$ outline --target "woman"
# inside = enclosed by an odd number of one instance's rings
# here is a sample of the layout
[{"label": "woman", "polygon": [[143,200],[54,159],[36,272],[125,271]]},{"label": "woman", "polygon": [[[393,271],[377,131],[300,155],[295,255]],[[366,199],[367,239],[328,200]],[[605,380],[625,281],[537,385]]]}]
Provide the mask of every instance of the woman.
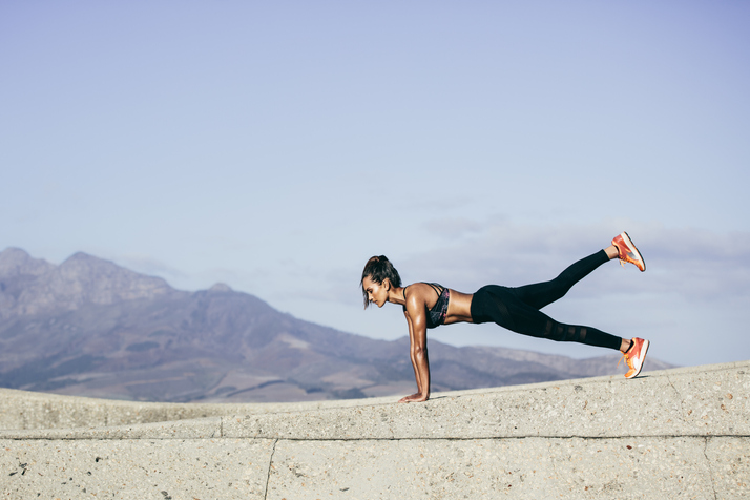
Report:
[{"label": "woman", "polygon": [[402,398],[400,402],[426,401],[430,395],[430,371],[425,330],[459,322],[483,323],[493,321],[503,328],[526,335],[560,341],[572,341],[621,351],[629,368],[625,378],[633,378],[641,372],[650,341],[641,338],[625,339],[588,327],[562,324],[539,311],[560,298],[581,279],[606,262],[617,257],[623,265],[630,262],[645,272],[645,263],[640,253],[625,232],[612,239],[610,246],[581,260],[565,269],[559,276],[547,282],[515,288],[509,288],[493,285],[485,286],[473,294],[466,294],[434,284],[418,283],[402,288],[400,276],[386,256],[375,256],[369,259],[362,273],[361,284],[365,309],[373,302],[380,308],[387,302],[402,306],[409,328],[411,348],[411,358],[416,378],[418,393]]}]

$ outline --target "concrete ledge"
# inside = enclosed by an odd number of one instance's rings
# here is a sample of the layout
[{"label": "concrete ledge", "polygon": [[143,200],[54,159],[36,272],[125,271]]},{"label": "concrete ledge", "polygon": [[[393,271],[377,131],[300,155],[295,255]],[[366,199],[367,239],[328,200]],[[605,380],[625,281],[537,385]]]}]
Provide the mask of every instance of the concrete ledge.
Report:
[{"label": "concrete ledge", "polygon": [[[0,427],[0,438],[106,439],[105,435],[147,437],[151,429],[158,439],[168,427],[174,438],[194,438],[191,426],[202,429],[220,424],[221,429],[212,431],[216,437],[307,439],[386,439],[439,438],[454,439],[534,436],[577,437],[657,436],[750,435],[750,361],[653,372],[633,380],[612,376],[550,382],[492,389],[438,393],[428,402],[419,404],[398,404],[391,398],[325,401],[301,403],[221,404],[145,403],[59,396],[4,390],[0,391],[4,427]],[[56,424],[46,432],[21,432],[27,429],[37,429],[51,420]],[[60,432],[50,432],[63,422],[75,422],[72,426]],[[126,419],[136,420],[113,426],[101,423]],[[93,421],[82,426],[81,416],[93,414]],[[143,426],[142,421],[171,423],[158,426]],[[221,424],[205,417],[221,417]]]},{"label": "concrete ledge", "polygon": [[[346,408],[362,404],[362,400],[327,400],[308,402],[268,403],[163,403],[111,400],[20,391],[0,388],[0,399],[3,403],[0,409],[0,430],[66,429],[138,424],[210,417],[214,416],[298,411],[331,408]],[[394,397],[368,398],[369,403],[392,402]]]},{"label": "concrete ledge", "polygon": [[108,426],[95,428],[55,429],[34,430],[30,431],[21,430],[0,431],[0,439],[43,440],[122,440],[145,439],[195,439],[222,438],[222,417],[209,417],[209,418],[185,420],[116,426]]},{"label": "concrete ledge", "polygon": [[442,395],[422,404],[387,404],[362,406],[352,409],[330,409],[290,414],[249,415],[224,419],[223,435],[229,437],[259,437],[289,439],[469,439],[540,436],[555,437],[695,436],[750,436],[750,369],[750,363],[733,363],[706,369],[670,370],[631,380],[620,377],[602,377]]},{"label": "concrete ledge", "polygon": [[[483,498],[506,496],[514,498],[750,498],[750,361],[655,372],[631,381],[612,376],[493,389],[439,394],[424,404],[397,404],[390,398],[318,404],[266,405],[232,417],[241,405],[204,405],[199,409],[185,405],[143,408],[142,403],[83,401],[90,409],[101,403],[114,412],[138,411],[141,415],[190,415],[211,410],[216,416],[172,421],[40,430],[14,429],[0,431],[0,492],[3,498],[151,498],[168,499],[249,498],[258,499]],[[28,401],[45,395],[28,396],[13,390],[15,401]],[[58,410],[71,403],[64,399],[54,402]],[[64,422],[69,417],[59,412],[56,422]]]}]

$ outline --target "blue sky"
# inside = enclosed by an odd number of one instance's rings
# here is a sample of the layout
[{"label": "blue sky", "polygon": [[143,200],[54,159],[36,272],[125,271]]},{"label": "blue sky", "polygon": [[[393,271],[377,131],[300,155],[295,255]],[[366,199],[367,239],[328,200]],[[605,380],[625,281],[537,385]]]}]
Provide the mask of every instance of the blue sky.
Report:
[{"label": "blue sky", "polygon": [[[594,326],[618,335],[651,338],[653,356],[685,366],[750,358],[750,224],[747,188],[750,183],[750,5],[744,2],[192,2],[0,2],[0,170],[0,249],[16,246],[56,264],[80,250],[138,271],[161,276],[177,289],[198,290],[220,282],[262,298],[284,312],[346,331],[392,340],[408,333],[399,307],[362,311],[358,280],[363,265],[372,254],[388,254],[406,282],[434,281],[469,293],[488,283],[516,286],[552,278],[568,264],[609,244],[610,237],[626,229],[647,258],[647,273],[609,263],[544,312],[564,322]],[[456,345],[495,345],[583,357],[606,353],[593,348],[522,337],[491,325],[457,325],[430,331],[432,337]]]}]

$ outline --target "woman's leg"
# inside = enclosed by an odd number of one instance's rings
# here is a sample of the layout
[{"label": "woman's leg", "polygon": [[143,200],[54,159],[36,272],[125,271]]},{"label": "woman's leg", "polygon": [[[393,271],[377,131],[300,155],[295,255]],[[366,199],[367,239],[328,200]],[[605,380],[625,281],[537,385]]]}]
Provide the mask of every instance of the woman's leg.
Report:
[{"label": "woman's leg", "polygon": [[563,324],[524,302],[518,296],[515,289],[496,286],[486,286],[475,293],[472,302],[472,316],[477,323],[492,321],[504,328],[525,335],[559,341],[571,341],[583,343],[588,345],[616,350],[622,350],[624,345],[629,347],[629,341],[594,328],[584,326]]},{"label": "woman's leg", "polygon": [[504,328],[521,334],[559,341],[576,341],[588,345],[613,349],[623,352],[629,368],[625,378],[633,378],[641,372],[650,341],[641,338],[625,339],[590,327],[562,324],[538,310],[564,296],[570,288],[588,274],[612,258],[619,257],[622,262],[635,264],[641,271],[645,271],[645,264],[642,257],[625,232],[612,239],[612,244],[605,249],[582,259],[565,270],[557,277],[549,282],[517,288],[509,288],[492,285],[481,288],[473,296],[471,308],[472,319],[477,323],[492,321]]},{"label": "woman's leg", "polygon": [[517,298],[508,300],[505,305],[514,324],[513,331],[526,335],[560,341],[569,341],[582,343],[588,345],[616,350],[621,350],[623,343],[623,338],[615,336],[597,329],[585,326],[564,324],[552,318],[533,307],[529,306],[526,302]]},{"label": "woman's leg", "polygon": [[533,308],[538,310],[554,302],[566,294],[570,288],[591,272],[610,260],[610,247],[583,258],[567,268],[555,278],[547,282],[519,287],[512,289],[517,297],[523,302]]}]

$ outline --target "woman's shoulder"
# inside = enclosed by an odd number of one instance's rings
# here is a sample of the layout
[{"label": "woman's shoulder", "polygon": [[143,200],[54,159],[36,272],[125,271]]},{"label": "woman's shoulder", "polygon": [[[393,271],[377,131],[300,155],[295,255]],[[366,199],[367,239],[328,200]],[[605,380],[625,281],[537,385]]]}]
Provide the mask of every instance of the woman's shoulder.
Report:
[{"label": "woman's shoulder", "polygon": [[404,287],[403,296],[407,304],[411,302],[416,305],[433,304],[437,298],[447,289],[437,284],[432,283],[418,282]]},{"label": "woman's shoulder", "polygon": [[408,288],[413,287],[417,287],[421,289],[428,290],[438,288],[438,289],[442,289],[447,288],[440,284],[432,282],[417,282],[411,284],[406,287]]},{"label": "woman's shoulder", "polygon": [[446,288],[436,283],[422,282],[417,282],[409,285],[404,288],[405,292],[408,288],[408,293],[416,292],[417,293],[425,293],[437,291],[439,292]]}]

